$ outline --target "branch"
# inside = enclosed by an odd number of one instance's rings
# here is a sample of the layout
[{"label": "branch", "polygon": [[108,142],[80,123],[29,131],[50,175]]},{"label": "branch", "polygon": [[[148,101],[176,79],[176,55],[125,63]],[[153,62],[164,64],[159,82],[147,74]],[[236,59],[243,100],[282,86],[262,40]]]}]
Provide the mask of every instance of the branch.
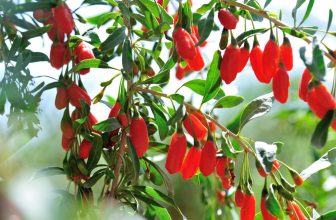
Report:
[{"label": "branch", "polygon": [[[221,124],[215,119],[209,115],[204,113],[202,113],[207,119],[217,125],[222,131],[226,133],[231,137],[235,139],[244,149],[245,151],[249,152],[255,156],[256,156],[254,151],[243,141],[239,135],[235,134],[232,132],[227,128]],[[151,90],[151,89],[144,88],[137,86],[135,86],[134,85],[133,90],[140,92],[148,93],[153,95],[156,96],[168,98],[170,98],[171,97],[167,94]],[[185,102],[183,104],[187,109],[195,111],[199,111],[200,110],[189,103]]]},{"label": "branch", "polygon": [[[222,0],[220,1],[229,5],[235,6],[253,13],[261,17],[265,18],[269,20],[277,27],[283,27],[292,28],[289,26],[277,19],[268,15],[266,11],[256,9],[247,5],[237,2],[229,0]],[[323,50],[324,55],[332,62],[335,64],[336,64],[336,59],[331,55],[327,52]],[[306,38],[301,38],[309,44],[312,42],[310,39],[305,37]],[[298,31],[302,33],[301,31],[297,30]]]}]

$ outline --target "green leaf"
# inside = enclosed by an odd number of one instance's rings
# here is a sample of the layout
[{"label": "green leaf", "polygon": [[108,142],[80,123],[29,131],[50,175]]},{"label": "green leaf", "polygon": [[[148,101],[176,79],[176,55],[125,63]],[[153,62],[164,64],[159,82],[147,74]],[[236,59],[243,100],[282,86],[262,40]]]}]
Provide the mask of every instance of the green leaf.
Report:
[{"label": "green leaf", "polygon": [[299,51],[301,59],[302,59],[306,66],[315,78],[321,81],[323,81],[326,73],[326,70],[322,51],[320,48],[316,38],[314,38],[312,44],[312,49],[309,53],[307,57],[306,53],[306,49],[305,47],[301,47]]},{"label": "green leaf", "polygon": [[123,42],[125,42],[124,41],[126,37],[125,31],[125,27],[123,25],[123,27],[115,29],[108,37],[100,46],[100,49],[102,52],[114,49],[117,46]]},{"label": "green leaf", "polygon": [[12,59],[16,53],[16,51],[17,53],[21,45],[22,39],[21,35],[17,34],[19,35],[16,35],[14,40],[9,51],[8,55],[7,55],[9,59]]},{"label": "green leaf", "polygon": [[211,62],[205,83],[204,95],[202,100],[202,104],[210,100],[216,96],[220,89],[221,80],[220,76],[220,72],[219,68],[221,59],[221,54],[219,50],[218,50],[214,53],[213,57],[212,62]]},{"label": "green leaf", "polygon": [[311,139],[311,143],[315,146],[319,148],[323,147],[326,143],[328,135],[328,130],[333,118],[334,112],[333,110],[329,110],[323,118],[317,125],[315,129]]},{"label": "green leaf", "polygon": [[52,176],[59,175],[63,175],[65,174],[63,168],[57,167],[46,167],[48,168],[44,168],[38,171],[37,172],[33,177],[32,179],[36,179],[41,177]]},{"label": "green leaf", "polygon": [[38,9],[50,9],[56,5],[50,2],[45,1],[40,1],[38,2],[32,2],[20,4],[17,4],[14,9],[13,7],[12,13],[19,13],[31,11],[34,11]]},{"label": "green leaf", "polygon": [[[247,5],[248,5],[258,10],[262,10],[261,6],[260,5],[257,1],[253,0],[249,0],[251,1],[248,1]],[[263,17],[260,16],[256,14],[252,13],[251,14],[253,21],[257,21],[259,22],[263,21]],[[247,19],[249,19],[249,16],[247,16]]]},{"label": "green leaf", "polygon": [[130,45],[130,41],[127,39],[126,39],[123,45],[122,60],[123,69],[127,72],[125,73],[132,73],[133,67],[132,68],[133,63],[132,54],[132,49]]},{"label": "green leaf", "polygon": [[273,163],[276,159],[277,146],[274,144],[268,144],[264,142],[257,141],[255,142],[255,146],[256,154],[258,159],[261,163],[262,166],[266,172],[266,173],[270,173],[272,169]]},{"label": "green leaf", "polygon": [[236,39],[238,44],[240,44],[250,37],[255,36],[253,35],[264,33],[270,29],[267,28],[261,28],[257,29],[252,29],[245,32],[244,32],[237,37]]},{"label": "green leaf", "polygon": [[149,103],[149,104],[154,115],[155,121],[158,127],[159,131],[159,135],[161,140],[165,139],[167,137],[169,130],[167,124],[167,120],[164,114],[160,108],[154,103]]},{"label": "green leaf", "polygon": [[188,81],[181,86],[182,87],[186,87],[190,89],[194,92],[202,96],[203,96],[205,89],[205,80],[201,79],[195,79]]},{"label": "green leaf", "polygon": [[224,96],[216,102],[213,108],[231,108],[236,106],[240,104],[244,101],[244,98],[240,96]]},{"label": "green leaf", "polygon": [[333,12],[330,8],[329,11],[328,21],[327,28],[323,37],[321,40],[321,43],[327,35],[329,31],[333,18]]},{"label": "green leaf", "polygon": [[[49,58],[46,54],[39,52],[29,52],[30,57],[31,55],[30,62],[31,63],[36,62],[40,62],[45,61],[49,62]],[[25,54],[24,52],[23,54]]]},{"label": "green leaf", "polygon": [[318,218],[315,220],[335,220],[336,218],[336,210],[335,210],[328,212],[322,215]]},{"label": "green leaf", "polygon": [[199,8],[198,8],[196,12],[200,14],[203,14],[212,9],[213,5],[216,4],[217,1],[216,0],[212,0],[208,3],[204,4]]},{"label": "green leaf", "polygon": [[99,179],[105,175],[105,168],[100,170],[99,170],[96,172],[87,180],[85,182],[83,185],[84,188],[90,188],[96,184],[99,180]]},{"label": "green leaf", "polygon": [[260,96],[253,100],[249,103],[247,105],[244,109],[240,118],[240,122],[239,131],[243,128],[245,124],[249,122],[249,121],[262,116],[269,112],[271,110],[274,100],[273,93],[269,93],[264,95]]},{"label": "green leaf", "polygon": [[156,218],[157,216],[159,220],[170,220],[172,219],[167,209],[165,208],[160,207],[158,206],[152,205],[150,207],[153,209],[153,213],[154,211]]},{"label": "green leaf", "polygon": [[309,178],[312,175],[316,173],[321,170],[325,169],[336,163],[336,148],[333,148],[326,153],[318,160],[316,161],[307,168],[300,173],[300,176],[305,180]]},{"label": "green leaf", "polygon": [[129,138],[127,138],[128,150],[128,152],[132,161],[133,173],[134,176],[133,181],[135,183],[137,182],[140,170],[140,164],[139,159],[137,155],[136,151],[132,143]]},{"label": "green leaf", "polygon": [[120,12],[105,12],[107,13],[100,14],[96,16],[92,17],[86,19],[86,21],[92,24],[97,25],[97,27],[99,27],[104,24],[108,22],[108,21],[115,20],[119,15],[120,17]]},{"label": "green leaf", "polygon": [[264,9],[273,1],[271,0],[266,0],[265,4],[264,5]]},{"label": "green leaf", "polygon": [[171,98],[179,103],[179,106],[172,117],[168,120],[167,124],[173,126],[179,121],[181,121],[184,115],[183,106],[184,108],[184,96],[178,94],[174,94],[170,96]]},{"label": "green leaf", "polygon": [[306,37],[307,36],[303,33],[295,29],[288,27],[280,27],[280,29],[286,33],[287,33],[293,36],[298,38],[302,38],[302,39]]},{"label": "green leaf", "polygon": [[103,121],[99,122],[96,124],[92,126],[94,130],[105,132],[109,132],[117,129],[121,127],[120,123],[119,123],[118,119],[114,118],[110,118]]},{"label": "green leaf", "polygon": [[305,1],[306,0],[297,0],[296,4],[292,11],[292,16],[294,20],[294,26],[297,26],[295,25],[296,23],[296,18],[297,10],[302,6]]},{"label": "green leaf", "polygon": [[47,25],[45,26],[36,28],[32,30],[27,30],[29,31],[22,32],[22,37],[26,39],[29,39],[41,36],[45,33],[49,31],[51,29],[52,25]]},{"label": "green leaf", "polygon": [[101,136],[97,134],[93,133],[94,135],[94,139],[92,149],[91,149],[87,163],[87,169],[90,171],[94,169],[98,163],[100,159],[102,153],[102,149],[103,143]]},{"label": "green leaf", "polygon": [[201,19],[198,23],[198,29],[200,38],[196,45],[194,46],[198,46],[200,45],[208,38],[213,28],[214,22],[214,9],[212,9],[209,14],[207,18],[205,19]]},{"label": "green leaf", "polygon": [[162,6],[151,0],[137,0],[140,2],[144,5],[145,5],[148,10],[157,18],[162,18],[161,22],[168,22],[166,23],[171,24],[173,23],[173,19],[165,10]]},{"label": "green leaf", "polygon": [[111,68],[107,63],[99,59],[87,59],[80,62],[80,63],[76,65],[75,70],[76,72],[83,69],[92,68]]},{"label": "green leaf", "polygon": [[275,194],[274,193],[273,187],[270,187],[270,191],[266,199],[266,207],[268,212],[274,216],[275,216],[282,220],[284,217],[283,210],[282,212],[281,206],[276,198]]},{"label": "green leaf", "polygon": [[314,0],[309,0],[309,2],[304,16],[302,20],[299,25],[300,26],[304,23],[309,16],[312,10],[314,4]]}]

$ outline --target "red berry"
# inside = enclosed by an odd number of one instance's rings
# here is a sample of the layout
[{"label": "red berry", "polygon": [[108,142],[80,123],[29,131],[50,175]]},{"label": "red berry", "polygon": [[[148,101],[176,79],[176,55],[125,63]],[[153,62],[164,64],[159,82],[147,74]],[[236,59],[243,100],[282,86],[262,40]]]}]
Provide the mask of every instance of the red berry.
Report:
[{"label": "red berry", "polygon": [[67,34],[70,34],[74,28],[74,22],[71,11],[67,5],[66,3],[62,3],[57,7],[55,8],[54,13],[55,20],[57,23],[58,28],[63,32]]},{"label": "red berry", "polygon": [[74,129],[73,129],[71,121],[69,121],[62,119],[61,124],[61,129],[63,136],[70,139],[74,137],[75,135]]},{"label": "red berry", "polygon": [[195,49],[195,44],[191,36],[186,30],[182,28],[177,28],[173,33],[173,38],[175,45],[176,50],[179,56],[186,60],[188,59],[190,60],[194,58],[197,52],[196,47]]},{"label": "red berry", "polygon": [[203,140],[207,133],[207,129],[197,117],[193,114],[189,114],[183,122],[183,124],[185,128],[191,136],[192,136],[198,140]]},{"label": "red berry", "polygon": [[242,71],[246,65],[249,59],[250,54],[249,49],[250,46],[249,45],[247,41],[246,41],[244,45],[244,47],[240,48],[240,56],[238,68],[238,73]]},{"label": "red berry", "polygon": [[167,155],[167,159],[165,165],[165,166],[167,170],[170,174],[173,174],[179,171],[180,171],[187,148],[187,142],[186,137],[183,133],[181,134],[177,134],[179,133],[175,132],[172,137],[169,147]]},{"label": "red berry", "polygon": [[179,64],[178,64],[176,68],[176,78],[180,80],[184,78],[185,74],[184,68]]},{"label": "red berry", "polygon": [[216,132],[217,128],[216,124],[211,121],[209,123],[210,131],[212,132]]},{"label": "red berry", "polygon": [[57,42],[63,43],[64,41],[64,37],[65,33],[59,29],[58,28],[56,23],[55,18],[52,17],[48,19],[45,24],[49,24],[52,25],[51,29],[47,32],[48,36],[52,41]]},{"label": "red berry", "polygon": [[225,49],[225,51],[223,57],[221,61],[220,68],[220,73],[221,77],[225,82],[226,84],[230,84],[236,77],[238,73],[238,71],[239,65],[237,61],[240,60],[240,49],[234,46],[230,45]]},{"label": "red berry", "polygon": [[217,150],[215,145],[212,140],[208,140],[204,145],[204,146],[201,152],[200,165],[200,170],[203,175],[206,176],[210,175],[214,170],[216,165],[216,154]]},{"label": "red berry", "polygon": [[258,80],[263,83],[267,83],[267,80],[264,74],[263,67],[262,56],[263,58],[263,53],[259,45],[255,45],[251,51],[250,58],[250,60],[251,66]]},{"label": "red berry", "polygon": [[98,121],[94,115],[90,112],[87,119],[87,122],[89,125],[91,127],[97,123]]},{"label": "red berry", "polygon": [[68,151],[70,149],[71,145],[70,145],[72,141],[72,138],[68,138],[63,135],[62,136],[62,148],[66,151]]},{"label": "red berry", "polygon": [[293,178],[295,185],[300,186],[304,183],[304,179],[299,175],[295,175]]},{"label": "red berry", "polygon": [[282,63],[287,71],[288,71],[292,70],[293,66],[293,54],[291,45],[289,39],[286,37],[284,37],[284,41],[282,45],[280,47],[280,58]]},{"label": "red berry", "polygon": [[278,44],[272,39],[270,39],[265,46],[262,58],[263,70],[266,82],[269,83],[273,77],[275,75],[279,65],[280,55],[280,50]]},{"label": "red berry", "polygon": [[195,147],[191,147],[189,150],[185,159],[183,162],[181,169],[181,174],[184,180],[187,180],[193,177],[196,173],[199,167],[200,160],[201,154],[201,150]]},{"label": "red berry", "polygon": [[123,128],[126,128],[128,125],[128,121],[127,117],[125,113],[121,113],[117,118],[118,118],[119,122]]},{"label": "red berry", "polygon": [[289,216],[291,220],[308,220],[301,210],[297,203],[293,201],[292,202],[288,202],[287,205],[287,209],[290,211]]},{"label": "red berry", "polygon": [[307,97],[309,84],[310,80],[311,82],[312,76],[308,69],[306,68],[303,73],[301,79],[299,89],[299,96],[303,101],[307,102]]},{"label": "red berry", "polygon": [[117,101],[111,109],[108,117],[109,118],[113,117],[114,118],[118,116],[121,108],[121,106],[120,102]]},{"label": "red berry", "polygon": [[61,109],[65,108],[68,105],[69,101],[67,94],[66,89],[62,87],[58,87],[60,88],[57,88],[57,91],[55,100],[55,104],[56,108],[60,110]]},{"label": "red berry", "polygon": [[79,147],[79,157],[82,159],[86,159],[88,158],[93,145],[92,143],[84,139],[81,143]]},{"label": "red berry", "polygon": [[71,104],[76,107],[81,109],[80,100],[82,100],[88,104],[89,105],[91,105],[91,99],[90,97],[85,90],[80,87],[74,83],[72,83],[67,90],[67,93]]},{"label": "red berry", "polygon": [[310,90],[308,92],[307,97],[307,101],[309,105],[309,106],[316,116],[320,118],[323,118],[326,113],[330,110],[331,110],[335,109],[336,105],[335,101],[333,97],[328,90],[323,84],[318,84],[320,85],[315,86]]},{"label": "red berry", "polygon": [[227,11],[228,10],[221,9],[218,13],[218,18],[220,22],[224,27],[225,28],[230,30],[231,29],[235,29],[238,22],[238,18],[234,16],[231,12]]},{"label": "red berry", "polygon": [[243,207],[245,203],[245,199],[246,195],[240,188],[238,188],[235,193],[235,202],[237,206],[237,207],[241,208]]},{"label": "red berry", "polygon": [[227,190],[229,190],[232,186],[233,185],[231,181],[231,175],[229,174],[223,177],[221,177],[222,183],[223,188]]},{"label": "red berry", "polygon": [[[194,25],[192,27],[192,31],[198,42],[200,40],[200,36],[198,30],[198,26]],[[208,41],[205,41],[199,46],[202,47],[206,46],[207,42]]]},{"label": "red berry", "polygon": [[143,157],[145,153],[148,148],[149,144],[148,133],[147,126],[145,120],[141,117],[134,117],[136,118],[132,118],[130,125],[130,139],[136,151],[139,158]]},{"label": "red berry", "polygon": [[274,172],[280,169],[280,162],[279,164],[278,160],[276,160],[273,162],[272,171],[273,172]]},{"label": "red berry", "polygon": [[33,16],[36,20],[40,22],[44,22],[48,20],[49,18],[53,16],[52,12],[50,11],[45,10],[41,9],[38,9],[33,12]]},{"label": "red berry", "polygon": [[194,71],[198,71],[202,70],[205,64],[204,60],[200,51],[199,47],[196,48],[196,53],[193,59],[188,59],[186,60],[188,64],[188,68],[189,67]]},{"label": "red berry", "polygon": [[218,202],[222,204],[224,204],[225,200],[226,193],[224,192],[226,191],[220,191],[216,193]]},{"label": "red berry", "polygon": [[222,178],[225,176],[225,171],[230,163],[231,159],[226,157],[220,157],[222,158],[217,158],[216,171],[217,175]]},{"label": "red berry", "polygon": [[266,205],[266,196],[262,196],[260,205],[260,209],[262,214],[263,220],[276,220],[279,218],[277,218],[270,213],[268,211]]},{"label": "red berry", "polygon": [[51,47],[50,54],[50,60],[51,66],[57,69],[60,69],[68,58],[69,56],[66,44],[62,43],[53,43]]},{"label": "red berry", "polygon": [[[78,63],[84,60],[91,59],[95,59],[94,54],[90,47],[86,44],[83,42],[82,42],[76,46],[74,50],[74,52],[76,63]],[[83,75],[84,75],[90,72],[90,69],[82,69],[81,71],[80,69],[80,74]]]},{"label": "red berry", "polygon": [[287,74],[286,70],[281,67],[279,67],[276,73],[273,78],[272,84],[274,96],[275,99],[281,103],[286,103],[286,102],[288,98],[288,92],[290,84],[288,72]]},{"label": "red berry", "polygon": [[240,219],[249,220],[254,220],[256,209],[256,201],[253,193],[250,195],[246,194],[245,199],[245,203],[243,207],[241,208],[240,215]]}]

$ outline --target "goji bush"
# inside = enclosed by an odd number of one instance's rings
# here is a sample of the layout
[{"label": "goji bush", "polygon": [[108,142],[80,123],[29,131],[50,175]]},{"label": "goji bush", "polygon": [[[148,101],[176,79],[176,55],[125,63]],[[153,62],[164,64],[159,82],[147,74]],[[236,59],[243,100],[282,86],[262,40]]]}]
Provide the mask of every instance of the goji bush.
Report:
[{"label": "goji bush", "polygon": [[[285,104],[296,95],[289,90],[294,84],[298,84],[297,95],[319,120],[311,137],[311,144],[321,149],[326,144],[330,133],[336,130],[335,75],[331,90],[325,73],[335,68],[336,53],[322,41],[327,37],[335,37],[335,32],[330,31],[334,11],[329,11],[327,28],[303,26],[314,6],[314,0],[309,1],[303,17],[299,21],[297,14],[305,1],[297,0],[291,15],[271,12],[266,9],[273,1],[256,1],[209,0],[196,9],[191,1],[119,0],[82,0],[79,8],[70,8],[65,0],[42,0],[8,1],[0,1],[0,61],[4,71],[0,85],[0,114],[8,113],[8,128],[27,130],[32,137],[37,136],[39,128],[38,111],[42,96],[49,90],[56,90],[55,107],[64,113],[60,122],[61,140],[55,140],[64,151],[64,157],[60,167],[49,167],[38,172],[49,175],[62,174],[75,185],[74,191],[66,194],[70,202],[77,202],[72,219],[91,216],[85,211],[89,209],[105,209],[102,205],[115,200],[118,208],[132,210],[148,219],[168,219],[185,217],[176,203],[168,174],[181,175],[184,180],[193,178],[199,181],[207,210],[205,219],[225,219],[233,209],[240,212],[240,219],[336,219],[336,211],[318,215],[319,206],[314,206],[312,201],[303,200],[297,188],[306,183],[313,174],[332,165],[336,160],[335,148],[329,149],[321,158],[300,173],[276,156],[284,144],[276,139],[271,143],[257,141],[245,136],[243,129],[248,122],[265,115],[272,110],[274,102]],[[241,79],[238,74],[244,75],[247,68],[261,84],[270,84],[267,93],[246,103],[228,126],[218,119],[218,112],[213,109],[237,107],[245,100],[242,96],[227,95],[222,87]],[[37,85],[30,71],[30,63],[49,62],[51,68],[57,69],[59,75],[51,82],[44,81]],[[302,41],[305,45],[298,50],[305,68],[299,83],[292,80],[291,72],[295,66],[292,44],[293,39]],[[105,76],[106,80],[100,83],[101,91],[95,95],[81,80],[88,75],[94,75],[96,69],[103,69],[111,74]],[[181,86],[189,89],[200,96],[200,106],[185,94],[165,90],[168,85],[182,81]],[[33,38],[51,42],[50,55],[35,51],[29,46]],[[106,105],[111,109],[105,120],[98,121],[91,111],[92,105]],[[108,12],[97,11],[96,17],[87,17],[77,11],[83,7],[90,7],[93,11],[97,6],[104,6]],[[251,169],[256,169],[264,183],[264,188],[256,190],[251,175]],[[217,50],[207,51],[210,34],[215,36]],[[118,96],[112,97],[105,90],[118,80],[119,88],[113,88]],[[291,18],[293,25],[288,25],[282,21],[282,17]],[[157,158],[163,158],[164,166],[157,163]]]}]

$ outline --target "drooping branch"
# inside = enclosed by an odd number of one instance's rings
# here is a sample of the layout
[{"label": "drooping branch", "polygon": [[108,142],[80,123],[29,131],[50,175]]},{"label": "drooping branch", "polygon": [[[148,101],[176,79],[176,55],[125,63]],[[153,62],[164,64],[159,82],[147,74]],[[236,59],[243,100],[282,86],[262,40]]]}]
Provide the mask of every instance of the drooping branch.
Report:
[{"label": "drooping branch", "polygon": [[[281,27],[292,28],[281,21],[273,17],[269,16],[267,12],[265,11],[256,9],[252,7],[235,1],[227,0],[221,0],[221,2],[246,10],[259,16],[267,19],[273,23],[276,27]],[[335,64],[336,64],[336,59],[326,51],[323,51],[324,55],[332,62]],[[310,38],[304,37],[306,38],[302,38],[303,40],[309,44],[312,42]],[[303,34],[300,30],[295,30]]]}]

